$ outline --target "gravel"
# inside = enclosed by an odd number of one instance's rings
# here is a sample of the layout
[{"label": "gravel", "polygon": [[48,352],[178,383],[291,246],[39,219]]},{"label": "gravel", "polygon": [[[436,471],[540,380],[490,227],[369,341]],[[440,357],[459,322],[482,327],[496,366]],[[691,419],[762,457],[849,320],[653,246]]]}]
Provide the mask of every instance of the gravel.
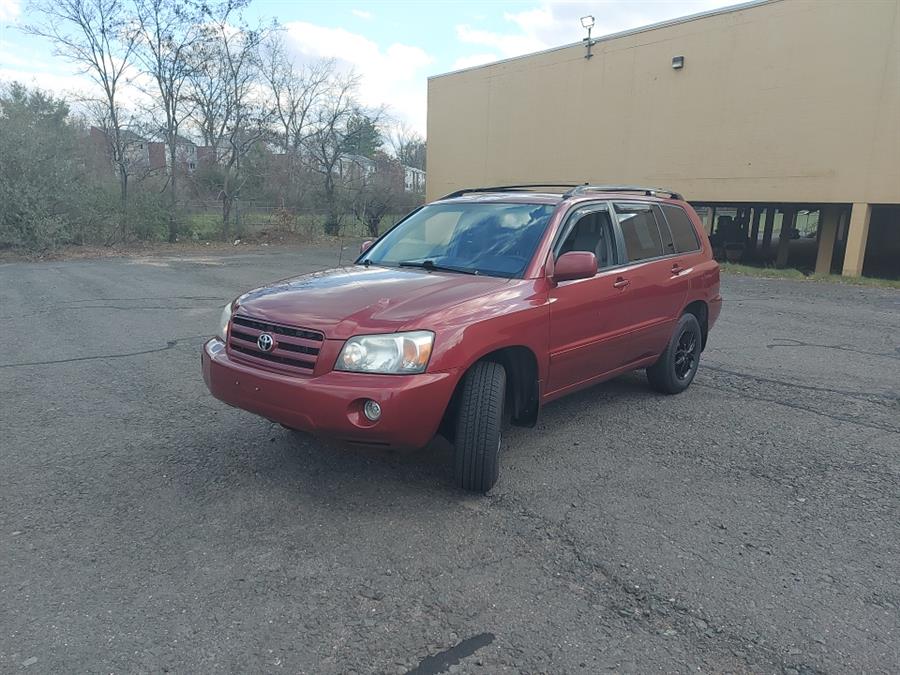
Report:
[{"label": "gravel", "polygon": [[255,284],[336,263],[336,250],[312,248],[0,265],[0,459],[0,670],[52,672],[217,671],[484,673],[706,671],[807,673],[896,671],[900,658],[900,292],[843,285],[728,277],[722,282],[726,304],[692,388],[675,398],[652,393],[641,374],[631,374],[549,405],[535,430],[512,429],[506,434],[501,481],[487,498],[462,494],[452,487],[451,447],[439,440],[422,453],[398,455],[345,448],[299,435],[212,399],[199,373],[199,350],[227,300]]}]

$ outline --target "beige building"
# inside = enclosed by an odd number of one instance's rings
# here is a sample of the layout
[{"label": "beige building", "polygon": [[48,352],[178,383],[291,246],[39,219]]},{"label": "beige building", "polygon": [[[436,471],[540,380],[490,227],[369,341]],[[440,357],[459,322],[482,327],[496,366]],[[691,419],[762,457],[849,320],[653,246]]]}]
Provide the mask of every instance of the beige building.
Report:
[{"label": "beige building", "polygon": [[677,190],[698,208],[723,256],[827,271],[900,277],[900,0],[765,0],[676,20],[525,56],[430,78],[428,86],[427,198],[433,199],[462,187],[545,182],[649,185]]}]

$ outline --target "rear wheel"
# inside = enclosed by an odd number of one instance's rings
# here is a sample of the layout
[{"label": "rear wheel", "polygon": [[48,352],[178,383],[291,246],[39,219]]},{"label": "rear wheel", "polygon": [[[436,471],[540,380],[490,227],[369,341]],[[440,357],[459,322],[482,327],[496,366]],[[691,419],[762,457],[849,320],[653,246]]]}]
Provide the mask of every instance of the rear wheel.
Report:
[{"label": "rear wheel", "polygon": [[457,413],[455,443],[455,473],[457,485],[465,490],[485,494],[497,482],[499,475],[499,457],[506,388],[506,371],[501,364],[483,361],[475,364],[467,373],[464,380]]},{"label": "rear wheel", "polygon": [[687,313],[681,317],[666,349],[655,364],[646,370],[649,382],[654,389],[663,393],[676,394],[684,390],[691,384],[698,368],[702,344],[702,333],[699,323],[694,315]]}]

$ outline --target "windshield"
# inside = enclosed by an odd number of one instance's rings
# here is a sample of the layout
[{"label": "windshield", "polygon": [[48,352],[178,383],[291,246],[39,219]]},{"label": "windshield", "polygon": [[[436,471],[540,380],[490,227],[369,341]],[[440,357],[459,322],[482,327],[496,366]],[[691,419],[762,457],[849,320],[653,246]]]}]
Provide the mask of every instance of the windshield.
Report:
[{"label": "windshield", "polygon": [[489,276],[518,277],[523,274],[556,206],[545,204],[472,203],[451,203],[425,206],[395,227],[362,256],[358,262],[389,266],[410,266],[455,272],[484,274]]}]

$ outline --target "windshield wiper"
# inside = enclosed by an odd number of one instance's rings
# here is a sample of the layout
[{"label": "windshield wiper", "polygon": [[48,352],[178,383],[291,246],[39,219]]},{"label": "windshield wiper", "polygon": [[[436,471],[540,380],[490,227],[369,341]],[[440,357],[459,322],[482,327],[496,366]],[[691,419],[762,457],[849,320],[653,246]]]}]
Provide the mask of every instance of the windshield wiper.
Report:
[{"label": "windshield wiper", "polygon": [[473,275],[479,275],[478,270],[446,265],[437,264],[430,258],[425,260],[412,260],[402,261],[397,264],[401,267],[413,267],[431,270],[447,271]]}]

